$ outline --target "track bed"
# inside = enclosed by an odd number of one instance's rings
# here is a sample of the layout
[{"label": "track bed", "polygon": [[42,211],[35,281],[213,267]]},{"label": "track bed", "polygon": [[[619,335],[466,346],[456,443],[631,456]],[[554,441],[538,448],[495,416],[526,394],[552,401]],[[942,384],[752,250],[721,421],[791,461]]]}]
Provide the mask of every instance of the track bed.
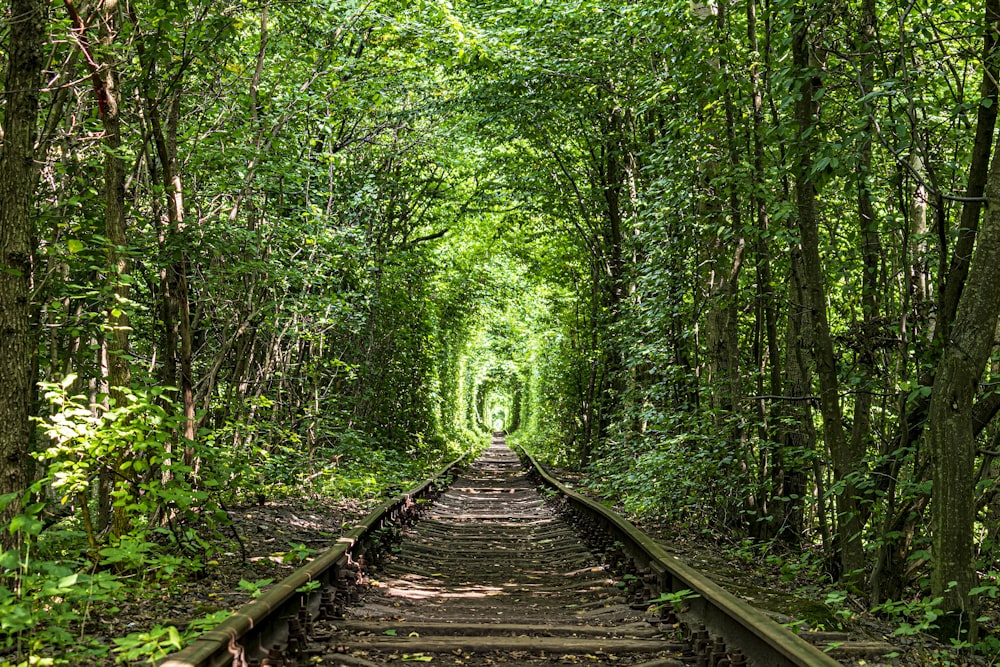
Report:
[{"label": "track bed", "polygon": [[[525,453],[525,464],[496,436],[488,450],[455,478],[457,460],[412,489],[383,504],[328,549],[161,664],[165,667],[282,667],[313,665],[375,666],[427,661],[439,665],[505,665],[574,664],[679,667],[686,665],[713,667],[840,667],[837,657],[854,664],[885,664],[867,660],[891,652],[894,647],[878,642],[852,642],[845,633],[805,633],[799,637],[666,552],[657,542],[609,509],[561,484]],[[681,608],[658,610],[652,599],[683,600]]]},{"label": "track bed", "polygon": [[317,623],[317,636],[307,652],[325,664],[366,665],[399,664],[422,661],[434,664],[507,665],[568,664],[681,665],[682,644],[663,634],[674,632],[640,606],[631,607],[625,595],[626,582],[618,581],[537,491],[515,453],[498,436],[484,454],[465,470],[402,536],[402,542],[374,573],[360,604],[347,607],[344,619]]}]

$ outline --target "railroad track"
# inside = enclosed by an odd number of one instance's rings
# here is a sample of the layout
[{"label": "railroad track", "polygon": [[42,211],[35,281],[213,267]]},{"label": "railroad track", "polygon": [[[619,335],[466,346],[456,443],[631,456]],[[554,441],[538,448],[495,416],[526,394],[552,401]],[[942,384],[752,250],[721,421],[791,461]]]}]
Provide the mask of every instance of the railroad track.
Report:
[{"label": "railroad track", "polygon": [[[525,455],[523,463],[498,434],[484,454],[460,472],[454,464],[420,486],[381,507],[331,549],[166,662],[164,667],[273,667],[297,665],[341,665],[367,667],[418,662],[438,664],[527,666],[554,662],[679,667],[684,665],[780,667],[786,665],[828,667],[842,664],[742,602],[673,557],[629,523],[599,505],[563,487]],[[539,493],[539,483],[553,490]]]}]

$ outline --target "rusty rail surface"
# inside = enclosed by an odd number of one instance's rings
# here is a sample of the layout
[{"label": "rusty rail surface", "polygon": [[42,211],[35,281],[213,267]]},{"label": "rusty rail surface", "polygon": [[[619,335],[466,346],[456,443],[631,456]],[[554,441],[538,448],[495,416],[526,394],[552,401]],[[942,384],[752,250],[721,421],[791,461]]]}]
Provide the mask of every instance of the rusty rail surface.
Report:
[{"label": "rusty rail surface", "polygon": [[294,640],[299,633],[299,626],[309,626],[315,618],[323,614],[336,614],[349,600],[353,587],[352,581],[358,576],[366,560],[393,541],[393,532],[416,516],[417,500],[432,497],[448,484],[447,476],[464,462],[464,456],[445,466],[431,477],[397,497],[382,504],[344,536],[340,537],[334,546],[272,587],[259,598],[243,606],[224,622],[199,637],[182,650],[167,657],[160,667],[227,667],[231,665],[244,665],[267,654],[268,647]]},{"label": "rusty rail surface", "polygon": [[606,507],[564,486],[522,448],[518,448],[523,460],[535,470],[540,481],[559,493],[569,512],[576,515],[577,522],[586,533],[602,535],[603,547],[610,550],[619,549],[628,563],[626,568],[637,573],[644,586],[646,599],[654,599],[662,593],[676,593],[686,588],[698,596],[684,600],[688,610],[678,615],[693,631],[702,635],[701,640],[710,643],[719,638],[730,646],[739,647],[751,664],[765,667],[840,667],[840,663],[772,619],[725,590],[705,576],[670,554],[630,522]]}]

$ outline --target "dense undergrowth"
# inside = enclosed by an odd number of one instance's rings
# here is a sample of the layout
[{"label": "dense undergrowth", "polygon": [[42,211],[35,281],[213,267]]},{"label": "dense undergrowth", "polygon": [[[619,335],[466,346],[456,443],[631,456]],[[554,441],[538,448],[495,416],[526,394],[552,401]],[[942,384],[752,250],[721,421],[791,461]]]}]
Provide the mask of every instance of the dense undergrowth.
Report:
[{"label": "dense undergrowth", "polygon": [[[348,499],[366,508],[411,486],[441,464],[475,448],[473,441],[463,447],[418,445],[396,448],[380,446],[359,433],[342,433],[336,442],[319,443],[305,455],[296,438],[253,439],[256,445],[238,457],[229,456],[216,439],[233,435],[224,429],[198,439],[183,456],[167,449],[178,426],[160,392],[132,392],[125,408],[95,415],[87,406],[86,397],[69,397],[60,385],[47,387],[53,410],[42,422],[50,446],[36,456],[38,469],[43,472],[22,499],[9,494],[0,499],[3,506],[20,499],[23,507],[6,528],[21,544],[0,554],[0,666],[92,664],[112,659],[125,665],[160,658],[225,618],[232,610],[220,610],[173,624],[136,623],[142,629],[120,636],[108,636],[100,621],[118,613],[120,607],[206,577],[225,555],[239,554],[243,546],[231,523],[231,511],[291,496],[302,502],[311,498],[328,503]],[[130,464],[120,469],[131,483],[117,486],[113,507],[124,507],[134,519],[128,532],[115,536],[95,531],[94,518],[100,510],[89,489],[90,471],[113,454],[123,441],[131,444]],[[290,563],[312,556],[313,549],[294,544],[278,556]],[[200,462],[196,472],[182,461],[185,454]]]},{"label": "dense undergrowth", "polygon": [[[76,518],[48,520],[40,503],[28,504],[12,525],[24,538],[24,545],[0,555],[0,665],[81,665],[112,657],[124,664],[132,664],[177,650],[186,642],[225,618],[231,610],[217,611],[200,618],[138,630],[127,635],[108,637],[99,620],[117,612],[120,606],[206,576],[224,554],[239,553],[241,546],[227,515],[244,504],[257,504],[291,494],[301,501],[303,495],[328,502],[349,498],[369,507],[400,492],[428,474],[439,462],[433,459],[414,460],[406,453],[371,456],[359,447],[356,460],[347,462],[340,448],[334,456],[327,450],[317,451],[317,457],[339,456],[342,463],[317,475],[314,467],[303,467],[297,457],[271,456],[285,477],[267,494],[258,486],[250,494],[191,491],[184,506],[173,505],[163,525],[138,525],[130,532],[93,550],[85,527]],[[313,549],[292,545],[282,557],[295,563],[313,555]]]}]

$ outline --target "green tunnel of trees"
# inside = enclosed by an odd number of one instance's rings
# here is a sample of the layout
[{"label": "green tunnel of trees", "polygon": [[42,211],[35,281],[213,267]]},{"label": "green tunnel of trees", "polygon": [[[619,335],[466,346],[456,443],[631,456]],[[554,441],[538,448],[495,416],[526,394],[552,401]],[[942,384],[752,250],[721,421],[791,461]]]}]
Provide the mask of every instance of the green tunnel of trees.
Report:
[{"label": "green tunnel of trees", "polygon": [[[224,523],[227,505],[296,493],[369,497],[485,443],[495,427],[553,463],[581,470],[588,489],[636,518],[775,545],[817,564],[823,580],[875,605],[929,593],[964,628],[978,616],[980,595],[995,594],[1000,553],[1000,355],[995,344],[1000,298],[1000,179],[996,142],[999,3],[916,0],[716,0],[708,4],[635,0],[463,1],[7,0],[0,7],[0,443],[0,613],[9,637],[43,624],[34,612],[56,596],[11,581],[61,581],[60,599],[72,603],[77,574],[130,548],[206,554],[214,548],[193,525]],[[50,572],[27,565],[23,554],[50,532],[63,555]]]}]

